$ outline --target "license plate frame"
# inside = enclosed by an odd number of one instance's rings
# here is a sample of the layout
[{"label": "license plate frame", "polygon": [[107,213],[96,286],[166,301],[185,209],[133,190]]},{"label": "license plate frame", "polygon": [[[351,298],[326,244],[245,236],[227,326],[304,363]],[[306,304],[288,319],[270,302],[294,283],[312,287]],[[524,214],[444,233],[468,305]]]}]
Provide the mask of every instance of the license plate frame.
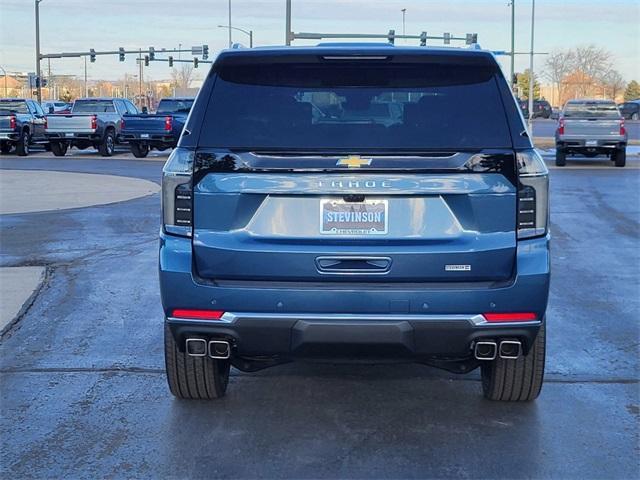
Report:
[{"label": "license plate frame", "polygon": [[[367,236],[384,235],[388,234],[389,212],[388,199],[366,199],[361,202],[347,202],[341,199],[331,198],[324,198],[319,201],[319,227],[321,235],[342,236]],[[327,215],[331,214],[338,214],[338,217]],[[350,219],[349,216],[355,217]]]},{"label": "license plate frame", "polygon": [[76,134],[67,132],[66,134],[65,132],[65,137],[74,137],[75,135]]},{"label": "license plate frame", "polygon": [[140,134],[140,138],[147,139],[149,138],[149,134]]},{"label": "license plate frame", "polygon": [[585,146],[591,147],[598,146],[598,141],[596,140],[588,140],[585,142]]}]

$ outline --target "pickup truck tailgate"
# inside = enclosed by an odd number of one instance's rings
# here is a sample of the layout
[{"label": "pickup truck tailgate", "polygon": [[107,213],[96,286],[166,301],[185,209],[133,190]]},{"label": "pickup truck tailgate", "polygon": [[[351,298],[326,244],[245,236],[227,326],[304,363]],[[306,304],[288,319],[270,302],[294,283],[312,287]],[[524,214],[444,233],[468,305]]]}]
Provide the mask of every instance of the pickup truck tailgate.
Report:
[{"label": "pickup truck tailgate", "polygon": [[47,115],[47,132],[92,132],[95,130],[91,128],[91,114],[69,114],[65,115]]},{"label": "pickup truck tailgate", "polygon": [[620,136],[620,120],[616,119],[600,119],[596,118],[590,119],[574,119],[566,118],[564,122],[565,134],[563,135],[574,138],[595,138],[600,139],[611,138]]}]

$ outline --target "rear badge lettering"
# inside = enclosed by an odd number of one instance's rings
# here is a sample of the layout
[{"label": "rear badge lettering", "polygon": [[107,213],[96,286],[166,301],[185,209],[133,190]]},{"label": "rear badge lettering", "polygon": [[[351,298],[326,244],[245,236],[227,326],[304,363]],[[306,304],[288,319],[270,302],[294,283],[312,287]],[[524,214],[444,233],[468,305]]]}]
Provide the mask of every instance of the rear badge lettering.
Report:
[{"label": "rear badge lettering", "polygon": [[471,271],[471,266],[469,265],[465,265],[461,264],[455,265],[451,264],[453,265],[445,265],[445,271]]}]

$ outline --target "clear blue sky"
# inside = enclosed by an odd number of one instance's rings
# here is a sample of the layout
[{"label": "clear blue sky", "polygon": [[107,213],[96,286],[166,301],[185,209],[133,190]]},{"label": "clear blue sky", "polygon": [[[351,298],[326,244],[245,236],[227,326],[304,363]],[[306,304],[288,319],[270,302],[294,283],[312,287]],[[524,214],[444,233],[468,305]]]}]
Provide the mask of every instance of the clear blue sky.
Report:
[{"label": "clear blue sky", "polygon": [[[227,0],[44,0],[41,4],[41,44],[43,53],[94,49],[104,50],[153,46],[157,49],[208,43],[212,56],[227,44],[227,31],[215,26],[227,23]],[[384,33],[394,27],[399,34],[402,29],[402,8],[406,8],[406,32],[418,34],[423,30],[436,34],[478,32],[481,46],[494,50],[508,50],[510,39],[510,8],[507,0],[293,0],[293,31]],[[536,50],[543,52],[593,43],[612,52],[617,68],[626,80],[640,79],[640,0],[536,0]],[[0,64],[9,71],[34,71],[34,0],[0,0]],[[256,45],[283,44],[285,0],[232,0],[232,25],[253,30]],[[137,68],[133,57],[121,64],[116,57],[100,57],[89,68],[89,78],[118,79],[125,73],[136,73]],[[529,50],[531,0],[516,0],[516,50]],[[81,75],[83,63],[80,59],[52,60],[52,72]],[[146,70],[146,75],[153,79],[169,78],[168,64],[155,63]],[[516,57],[516,70],[521,71],[529,64],[526,55]],[[234,31],[234,41],[249,43],[243,34]],[[509,59],[502,57],[505,67]],[[538,66],[544,57],[537,57]]]}]

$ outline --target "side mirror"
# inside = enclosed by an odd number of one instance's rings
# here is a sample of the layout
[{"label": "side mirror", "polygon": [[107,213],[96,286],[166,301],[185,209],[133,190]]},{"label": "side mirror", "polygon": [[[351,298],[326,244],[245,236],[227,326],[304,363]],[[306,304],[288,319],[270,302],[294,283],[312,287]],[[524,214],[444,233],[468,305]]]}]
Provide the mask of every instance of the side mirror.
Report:
[{"label": "side mirror", "polygon": [[142,113],[144,114],[148,114],[148,108],[147,106],[143,106],[142,109]]},{"label": "side mirror", "polygon": [[49,106],[48,111],[49,114],[54,114],[55,112],[54,106]]}]

